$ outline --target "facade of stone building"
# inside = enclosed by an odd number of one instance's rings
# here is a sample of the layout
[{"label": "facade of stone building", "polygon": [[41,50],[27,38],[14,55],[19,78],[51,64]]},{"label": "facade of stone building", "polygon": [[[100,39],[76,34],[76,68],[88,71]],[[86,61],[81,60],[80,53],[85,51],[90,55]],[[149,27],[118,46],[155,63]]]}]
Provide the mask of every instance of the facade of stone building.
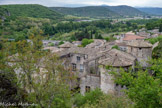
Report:
[{"label": "facade of stone building", "polygon": [[[115,49],[112,49],[105,53],[105,58],[100,59],[99,63],[100,65],[100,70],[101,82],[100,86],[101,90],[105,93],[113,93],[117,91],[117,92],[121,92],[120,91],[116,85],[113,80],[113,76],[109,73],[112,71],[112,68],[114,72],[120,72],[120,68],[122,68],[126,70],[126,71],[130,68],[134,68],[136,62],[136,58],[133,56],[125,52],[120,51]],[[106,68],[107,67],[109,68]]]},{"label": "facade of stone building", "polygon": [[139,40],[133,40],[135,41],[131,41],[127,44],[128,46],[128,50],[126,51],[136,57],[138,62],[143,66],[141,67],[147,67],[150,65],[146,62],[152,57],[152,44],[149,43],[145,41]]},{"label": "facade of stone building", "polygon": [[[70,47],[65,49],[58,53],[62,59],[69,62],[65,62],[66,66],[70,66],[73,72],[76,73],[77,77],[78,83],[74,85],[73,89],[78,88],[80,88],[80,92],[83,94],[88,91],[96,88],[100,88],[104,93],[113,93],[118,92],[116,93],[121,94],[120,90],[127,87],[119,85],[118,85],[114,83],[113,78],[113,77],[110,73],[113,67],[113,71],[118,72],[120,72],[120,68],[122,68],[126,71],[130,68],[134,69],[135,66],[137,61],[140,62],[143,67],[149,66],[147,62],[145,62],[151,58],[152,50],[152,45],[145,41],[141,40],[132,40],[134,41],[129,41],[123,45],[127,49],[123,51],[122,51],[110,48],[110,44],[108,43],[103,43],[103,45],[99,47],[101,48],[95,47],[95,44],[91,44],[90,46],[85,48],[73,46]],[[109,69],[106,67],[112,67]],[[97,44],[98,46],[98,42],[96,42]],[[92,46],[94,47],[89,47]]]},{"label": "facade of stone building", "polygon": [[77,47],[79,48],[70,48],[67,50],[62,51],[62,53],[60,53],[61,57],[69,61],[69,63],[68,65],[72,67],[72,71],[75,72],[79,81],[78,85],[74,85],[78,88],[80,88],[80,92],[83,94],[88,91],[96,88],[100,88],[104,93],[115,92],[116,88],[115,84],[112,79],[113,77],[109,74],[109,70],[106,69],[105,66],[113,66],[111,67],[118,69],[115,71],[119,71],[119,68],[122,67],[128,69],[128,67],[134,67],[136,59],[136,58],[129,54],[115,49],[110,49],[102,51],[91,48],[90,49],[86,48],[81,48]]}]

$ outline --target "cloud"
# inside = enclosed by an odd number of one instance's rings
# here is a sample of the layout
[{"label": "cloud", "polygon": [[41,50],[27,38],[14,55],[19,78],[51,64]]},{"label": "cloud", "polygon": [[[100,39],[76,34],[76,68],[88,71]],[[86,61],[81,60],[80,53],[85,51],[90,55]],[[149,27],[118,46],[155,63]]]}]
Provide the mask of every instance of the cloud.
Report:
[{"label": "cloud", "polygon": [[162,0],[155,0],[157,1],[153,0],[0,0],[0,4],[39,4],[47,6],[63,6],[67,5],[65,6],[72,5],[100,5],[104,4],[109,5],[123,5],[136,6],[140,6],[155,7],[161,7],[162,1]]}]

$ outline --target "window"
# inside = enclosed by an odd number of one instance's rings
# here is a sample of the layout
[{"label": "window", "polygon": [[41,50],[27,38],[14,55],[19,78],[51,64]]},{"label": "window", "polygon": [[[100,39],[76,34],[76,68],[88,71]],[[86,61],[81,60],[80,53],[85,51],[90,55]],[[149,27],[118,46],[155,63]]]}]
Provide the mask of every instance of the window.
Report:
[{"label": "window", "polygon": [[90,86],[86,86],[85,90],[86,88],[86,92],[89,92],[90,90]]},{"label": "window", "polygon": [[81,61],[80,60],[80,57],[78,55],[77,57],[77,62]]},{"label": "window", "polygon": [[83,64],[80,64],[80,72],[83,72],[84,69]]},{"label": "window", "polygon": [[72,70],[75,71],[76,71],[76,64],[72,63]]}]

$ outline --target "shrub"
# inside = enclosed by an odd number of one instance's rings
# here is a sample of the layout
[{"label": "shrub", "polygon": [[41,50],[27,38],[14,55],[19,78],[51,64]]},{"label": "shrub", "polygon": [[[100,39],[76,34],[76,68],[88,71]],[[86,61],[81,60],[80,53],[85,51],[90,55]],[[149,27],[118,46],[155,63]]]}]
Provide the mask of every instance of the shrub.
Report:
[{"label": "shrub", "polygon": [[112,48],[112,49],[116,49],[119,50],[119,47],[116,45],[115,44]]},{"label": "shrub", "polygon": [[59,44],[60,45],[64,44],[64,42],[62,41],[60,41]]},{"label": "shrub", "polygon": [[92,39],[86,39],[86,38],[82,40],[82,46],[84,47],[89,44],[95,41]]},{"label": "shrub", "polygon": [[94,89],[96,90],[85,93],[85,96],[84,96],[80,94],[78,94],[75,96],[74,103],[77,107],[80,107],[87,103],[92,104],[93,104],[97,103],[100,98],[104,95],[102,91],[99,89]]}]

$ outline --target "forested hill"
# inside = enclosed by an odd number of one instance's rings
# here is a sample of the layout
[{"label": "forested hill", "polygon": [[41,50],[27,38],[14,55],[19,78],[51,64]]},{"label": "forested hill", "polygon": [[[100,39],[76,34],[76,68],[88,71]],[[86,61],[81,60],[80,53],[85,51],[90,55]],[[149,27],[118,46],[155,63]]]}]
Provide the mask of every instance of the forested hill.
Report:
[{"label": "forested hill", "polygon": [[30,17],[39,18],[43,18],[56,19],[61,18],[64,16],[54,11],[49,9],[49,8],[39,5],[35,4],[27,4],[25,5],[1,5],[0,7],[5,9],[9,11],[12,17],[22,16],[25,17]]},{"label": "forested hill", "polygon": [[100,18],[115,17],[120,17],[120,15],[112,11],[106,7],[98,6],[88,6],[86,7],[71,8],[63,7],[50,7],[51,9],[64,14],[67,15],[72,15],[76,16],[85,17]]},{"label": "forested hill", "polygon": [[88,17],[94,17],[92,18],[100,17],[98,18],[105,17],[103,18],[108,17],[113,17],[111,18],[115,17],[128,16],[132,17],[130,16],[134,16],[145,15],[145,13],[140,11],[139,10],[129,6],[89,6],[85,7],[72,8],[58,7],[50,7],[51,9],[64,14],[69,15],[79,16]]},{"label": "forested hill", "polygon": [[146,13],[154,15],[162,15],[162,8],[136,8],[139,10]]},{"label": "forested hill", "polygon": [[126,16],[137,16],[146,15],[146,13],[140,11],[135,8],[129,6],[123,5],[119,6],[107,6],[109,9],[119,14],[119,15]]},{"label": "forested hill", "polygon": [[0,8],[0,17],[5,16],[8,14],[8,10],[1,7]]}]

